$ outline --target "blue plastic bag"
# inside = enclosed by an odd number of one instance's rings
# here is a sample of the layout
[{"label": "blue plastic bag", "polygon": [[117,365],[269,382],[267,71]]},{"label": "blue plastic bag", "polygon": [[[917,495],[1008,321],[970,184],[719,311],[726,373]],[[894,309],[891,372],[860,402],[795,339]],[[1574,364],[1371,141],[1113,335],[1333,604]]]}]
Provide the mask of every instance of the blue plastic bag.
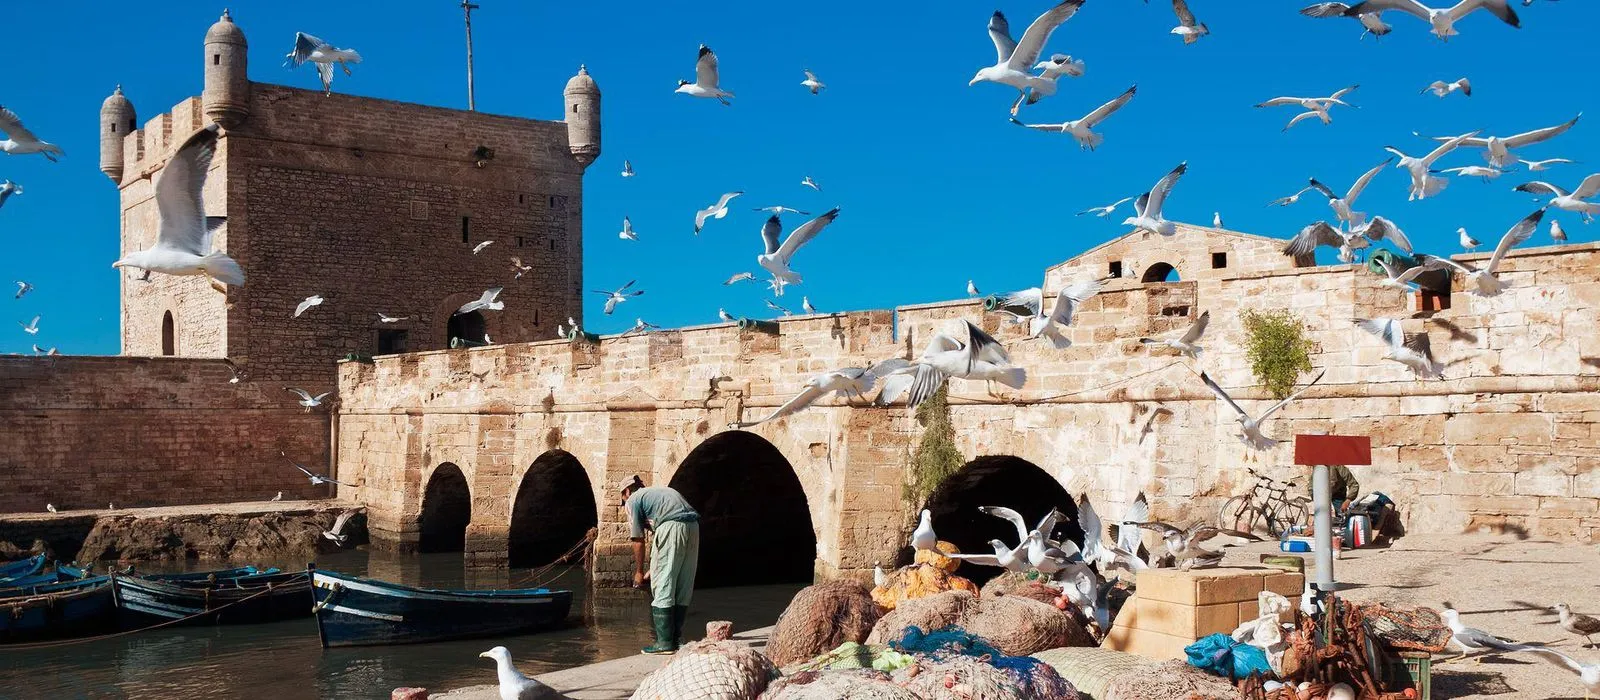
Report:
[{"label": "blue plastic bag", "polygon": [[1217,633],[1207,636],[1185,648],[1189,664],[1214,675],[1225,677],[1235,681],[1256,673],[1269,677],[1274,675],[1264,650],[1232,639],[1229,635]]}]

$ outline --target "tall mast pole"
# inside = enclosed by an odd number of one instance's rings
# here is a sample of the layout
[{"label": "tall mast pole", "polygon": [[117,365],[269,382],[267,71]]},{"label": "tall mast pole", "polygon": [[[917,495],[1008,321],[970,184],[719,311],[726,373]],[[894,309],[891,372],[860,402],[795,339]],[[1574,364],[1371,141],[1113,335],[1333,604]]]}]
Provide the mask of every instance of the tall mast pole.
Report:
[{"label": "tall mast pole", "polygon": [[468,105],[469,111],[475,111],[475,97],[473,67],[473,48],[471,22],[471,11],[480,7],[469,0],[462,0],[461,5],[464,12],[466,39],[467,71]]}]

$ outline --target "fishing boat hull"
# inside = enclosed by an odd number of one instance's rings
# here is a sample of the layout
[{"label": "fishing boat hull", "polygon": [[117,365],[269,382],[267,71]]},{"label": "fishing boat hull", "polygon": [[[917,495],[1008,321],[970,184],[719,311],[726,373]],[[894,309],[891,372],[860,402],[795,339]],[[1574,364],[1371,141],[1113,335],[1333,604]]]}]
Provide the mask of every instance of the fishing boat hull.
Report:
[{"label": "fishing boat hull", "polygon": [[552,628],[564,624],[571,607],[571,590],[529,589],[486,591],[456,591],[423,589],[317,570],[314,574],[315,613],[323,647],[407,644],[512,634]]},{"label": "fishing boat hull", "polygon": [[182,625],[217,624],[255,624],[305,617],[311,614],[312,599],[309,579],[301,572],[288,579],[262,583],[258,585],[242,585],[229,581],[210,586],[198,586],[190,582],[155,581],[138,577],[114,576],[118,624],[124,629],[140,629],[151,625],[182,620]]},{"label": "fishing boat hull", "polygon": [[16,643],[95,635],[112,630],[115,626],[116,612],[113,587],[109,577],[102,576],[83,580],[38,587],[35,594],[0,601],[0,643]]},{"label": "fishing boat hull", "polygon": [[0,585],[6,585],[9,580],[36,575],[43,571],[46,564],[46,557],[41,554],[16,561],[0,564]]}]

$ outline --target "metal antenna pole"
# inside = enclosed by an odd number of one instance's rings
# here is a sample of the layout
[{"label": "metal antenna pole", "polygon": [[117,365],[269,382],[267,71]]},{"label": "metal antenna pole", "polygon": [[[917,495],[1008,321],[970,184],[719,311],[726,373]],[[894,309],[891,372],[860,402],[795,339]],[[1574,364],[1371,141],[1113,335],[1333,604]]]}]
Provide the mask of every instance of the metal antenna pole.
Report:
[{"label": "metal antenna pole", "polygon": [[471,11],[480,7],[467,0],[462,0],[461,5],[464,12],[466,39],[467,70],[468,106],[469,111],[475,111],[475,97],[473,67],[473,48],[471,22]]}]

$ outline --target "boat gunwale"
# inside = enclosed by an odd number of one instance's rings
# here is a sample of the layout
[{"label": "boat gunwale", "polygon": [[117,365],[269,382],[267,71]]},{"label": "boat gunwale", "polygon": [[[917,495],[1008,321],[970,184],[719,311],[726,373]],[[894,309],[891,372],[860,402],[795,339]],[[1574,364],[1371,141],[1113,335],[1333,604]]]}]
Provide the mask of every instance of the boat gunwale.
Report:
[{"label": "boat gunwale", "polygon": [[573,595],[570,589],[552,589],[543,587],[534,589],[490,589],[478,591],[422,588],[319,569],[313,572],[313,587],[327,589],[331,587],[320,580],[325,578],[350,590],[388,597],[459,602],[545,603],[554,598]]}]

